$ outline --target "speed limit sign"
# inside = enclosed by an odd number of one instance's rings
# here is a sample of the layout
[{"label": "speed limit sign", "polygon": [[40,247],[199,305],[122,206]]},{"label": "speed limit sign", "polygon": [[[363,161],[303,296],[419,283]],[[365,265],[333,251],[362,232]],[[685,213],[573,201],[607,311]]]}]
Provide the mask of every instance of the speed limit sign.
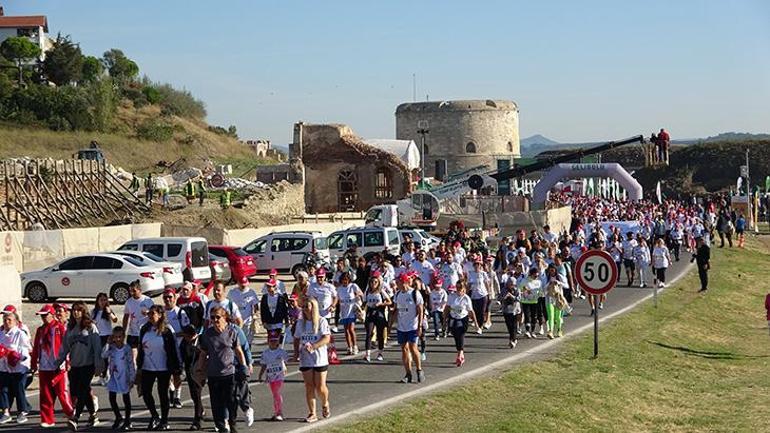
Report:
[{"label": "speed limit sign", "polygon": [[576,263],[576,269],[575,276],[580,287],[588,293],[595,295],[601,295],[606,293],[614,287],[619,278],[617,266],[608,252],[597,250],[592,250],[585,253],[579,257]]}]

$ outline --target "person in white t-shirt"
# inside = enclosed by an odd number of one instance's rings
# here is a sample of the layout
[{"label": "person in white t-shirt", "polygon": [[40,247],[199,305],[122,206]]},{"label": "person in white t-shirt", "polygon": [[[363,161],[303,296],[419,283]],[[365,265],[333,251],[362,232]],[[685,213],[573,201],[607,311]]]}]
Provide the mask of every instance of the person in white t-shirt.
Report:
[{"label": "person in white t-shirt", "polygon": [[242,326],[243,320],[238,307],[235,303],[225,297],[226,293],[226,288],[224,283],[218,280],[214,285],[212,294],[214,298],[206,303],[204,316],[205,318],[205,323],[204,327],[207,328],[211,325],[210,313],[214,307],[222,307],[228,314],[229,321],[238,326]]},{"label": "person in white t-shirt", "polygon": [[[166,289],[162,296],[167,325],[172,329],[176,342],[177,352],[180,360],[182,359],[180,348],[182,341],[182,330],[186,327],[190,326],[191,323],[185,312],[180,309],[176,304],[177,296],[175,290],[171,289]],[[182,380],[181,371],[172,374],[172,378],[170,390],[173,394],[171,406],[175,408],[182,408],[181,396]]]},{"label": "person in white t-shirt", "polygon": [[363,292],[357,284],[352,282],[351,272],[343,272],[340,277],[339,282],[340,283],[337,289],[338,311],[340,312],[340,323],[343,327],[349,356],[358,354],[358,350],[355,331],[355,323],[357,319],[357,313],[361,310],[360,306],[363,300]]},{"label": "person in white t-shirt", "polygon": [[655,241],[655,246],[652,252],[652,265],[655,272],[654,275],[654,279],[653,283],[658,285],[658,287],[665,287],[666,271],[671,262],[671,259],[669,250],[666,246],[663,238],[660,238]]},{"label": "person in white t-shirt", "polygon": [[[97,327],[100,337],[102,347],[103,349],[112,333],[113,324],[118,322],[118,318],[112,310],[109,304],[109,299],[106,293],[99,292],[96,297],[94,308],[91,312],[91,317]],[[102,373],[99,380],[99,385],[106,386],[107,383],[108,365],[105,365],[105,368]]]},{"label": "person in white t-shirt", "polygon": [[[278,273],[277,269],[273,268],[269,272],[268,278],[276,280],[276,292],[280,294],[287,294],[284,282],[278,278]],[[263,295],[267,293],[267,286],[263,285],[261,294]],[[245,284],[248,285],[248,278],[246,278],[246,282]],[[241,279],[241,284],[244,284],[242,282],[244,278]]]},{"label": "person in white t-shirt", "polygon": [[470,298],[472,302],[474,312],[477,321],[481,326],[477,328],[477,333],[482,334],[482,327],[488,329],[492,324],[483,323],[487,317],[489,297],[488,287],[491,282],[488,274],[483,270],[481,258],[474,262],[473,270],[469,272],[467,282],[471,292]]},{"label": "person in white t-shirt", "polygon": [[141,328],[147,321],[147,314],[149,310],[154,304],[151,298],[143,294],[140,283],[137,279],[129,285],[129,289],[131,297],[127,300],[124,306],[124,312],[122,324],[123,328],[127,331],[127,344],[131,347],[134,358],[136,358],[137,350],[140,343],[139,338]]},{"label": "person in white t-shirt", "polygon": [[627,284],[630,288],[633,286],[635,277],[635,270],[634,249],[637,245],[636,241],[633,237],[633,232],[626,232],[626,239],[623,240],[622,245],[622,255],[624,267],[627,278]]},{"label": "person in white t-shirt", "polygon": [[328,321],[333,315],[337,301],[337,293],[335,287],[326,280],[327,274],[325,268],[319,268],[316,274],[316,282],[310,284],[307,295],[308,297],[317,301],[319,308],[319,313],[320,317],[324,318]]},{"label": "person in white t-shirt", "polygon": [[465,363],[464,352],[464,340],[468,327],[469,318],[473,321],[477,329],[481,329],[474,311],[471,298],[466,293],[467,289],[467,285],[465,281],[460,281],[457,286],[456,295],[451,298],[446,305],[445,310],[445,316],[448,324],[448,328],[454,339],[457,352],[455,363],[458,368]]},{"label": "person in white t-shirt", "polygon": [[406,373],[401,383],[412,383],[411,363],[415,362],[418,383],[422,382],[425,378],[421,363],[421,357],[417,343],[418,337],[422,331],[423,301],[422,295],[412,287],[412,280],[410,274],[406,273],[400,276],[397,281],[398,292],[394,295],[395,313],[397,328],[397,340],[401,348],[402,360]]},{"label": "person in white t-shirt", "polygon": [[270,421],[283,421],[283,398],[281,393],[287,371],[286,362],[288,359],[288,355],[280,345],[282,338],[280,330],[273,330],[268,332],[268,348],[263,351],[260,358],[261,369],[258,374],[258,382],[262,382],[262,377],[266,372],[266,383],[269,385],[273,399],[274,415]]},{"label": "person in white t-shirt", "polygon": [[425,251],[421,250],[416,253],[416,258],[411,264],[410,268],[414,271],[418,273],[418,275],[423,282],[430,282],[435,269],[431,262],[427,260]]},{"label": "person in white t-shirt", "polygon": [[447,304],[448,298],[447,291],[443,289],[443,280],[440,278],[435,278],[431,281],[430,302],[430,308],[434,331],[434,340],[438,341],[442,332],[443,318],[444,311]]},{"label": "person in white t-shirt", "polygon": [[330,416],[329,399],[329,392],[326,382],[329,362],[327,346],[331,340],[331,333],[327,319],[319,316],[320,308],[315,298],[309,298],[303,307],[302,316],[298,321],[295,328],[294,337],[300,341],[300,370],[303,376],[306,400],[310,412],[304,421],[311,423],[318,420],[316,413],[316,396],[321,397],[322,415],[326,418]]},{"label": "person in white t-shirt", "polygon": [[[249,287],[249,281],[247,277],[242,277],[237,287],[231,289],[228,293],[228,299],[234,303],[238,308],[243,321],[242,328],[247,337],[250,346],[252,342],[256,331],[256,317],[259,310],[259,298],[255,290]],[[281,291],[280,287],[276,284],[276,291],[280,293],[286,293]]]}]

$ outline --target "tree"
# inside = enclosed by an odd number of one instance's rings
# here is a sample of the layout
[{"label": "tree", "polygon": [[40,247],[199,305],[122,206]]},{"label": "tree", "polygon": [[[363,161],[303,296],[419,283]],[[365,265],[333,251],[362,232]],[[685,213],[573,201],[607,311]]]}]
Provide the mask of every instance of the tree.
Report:
[{"label": "tree", "polygon": [[120,49],[111,49],[103,54],[103,62],[108,71],[110,76],[118,82],[123,83],[130,81],[136,77],[139,72],[139,68],[137,64],[126,56]]},{"label": "tree", "polygon": [[98,80],[104,71],[104,67],[102,63],[98,58],[91,56],[84,56],[82,64],[82,72],[81,77],[84,82],[94,82]]},{"label": "tree", "polygon": [[15,61],[19,72],[19,79],[18,79],[20,86],[23,82],[22,67],[25,62],[36,58],[41,54],[41,50],[39,46],[32,42],[28,38],[22,37],[10,37],[3,42],[0,46],[0,52],[7,60]]},{"label": "tree", "polygon": [[81,80],[83,72],[83,65],[84,59],[79,46],[71,41],[69,36],[62,37],[60,33],[56,39],[51,50],[46,53],[46,57],[43,63],[43,71],[48,80],[60,86]]}]

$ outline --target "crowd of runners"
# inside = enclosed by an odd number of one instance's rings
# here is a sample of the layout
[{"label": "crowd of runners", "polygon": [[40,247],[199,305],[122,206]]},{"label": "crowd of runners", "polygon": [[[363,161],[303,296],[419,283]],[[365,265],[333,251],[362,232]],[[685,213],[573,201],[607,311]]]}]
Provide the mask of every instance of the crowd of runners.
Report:
[{"label": "crowd of runners", "polygon": [[[708,251],[720,218],[737,218],[718,200],[711,202],[627,202],[585,197],[553,196],[555,200],[573,206],[573,218],[569,228],[557,233],[546,226],[539,230],[517,230],[512,237],[499,237],[494,248],[458,221],[452,225],[437,248],[426,249],[406,238],[400,255],[375,254],[366,258],[349,253],[328,268],[313,266],[297,275],[294,283],[283,282],[273,269],[266,284],[256,290],[246,278],[230,289],[221,283],[186,282],[180,290],[166,289],[159,305],[143,294],[137,282],[130,287],[131,295],[120,318],[110,307],[106,294],[98,295],[92,307],[84,303],[44,305],[37,313],[41,322],[33,334],[12,305],[4,307],[0,343],[0,423],[14,422],[11,409],[16,402],[15,423],[25,423],[30,410],[25,391],[35,373],[39,376],[41,427],[55,427],[54,403],[57,398],[71,430],[99,425],[98,400],[93,396],[92,383],[107,387],[113,418],[112,430],[168,430],[169,409],[182,407],[181,390],[186,386],[194,407],[189,430],[204,428],[203,389],[208,386],[215,431],[236,432],[239,411],[248,427],[254,420],[248,381],[267,381],[273,400],[273,421],[284,420],[282,388],[288,365],[298,366],[304,380],[308,423],[331,415],[329,392],[326,382],[329,364],[337,361],[336,349],[370,363],[384,362],[388,340],[398,343],[404,371],[402,383],[428,381],[424,366],[432,342],[451,337],[456,353],[454,365],[461,368],[466,360],[466,334],[483,334],[493,326],[492,315],[502,315],[507,333],[501,344],[514,351],[520,339],[553,339],[563,336],[575,303],[588,302],[592,313],[604,306],[605,299],[585,295],[576,283],[573,267],[580,255],[591,249],[604,249],[612,255],[628,286],[666,285],[666,268],[689,252],[697,262],[703,290],[707,290]],[[151,415],[148,425],[138,427],[132,421],[132,391],[136,392]],[[267,345],[254,352],[258,327],[267,330]],[[344,365],[334,373],[344,375]]]}]

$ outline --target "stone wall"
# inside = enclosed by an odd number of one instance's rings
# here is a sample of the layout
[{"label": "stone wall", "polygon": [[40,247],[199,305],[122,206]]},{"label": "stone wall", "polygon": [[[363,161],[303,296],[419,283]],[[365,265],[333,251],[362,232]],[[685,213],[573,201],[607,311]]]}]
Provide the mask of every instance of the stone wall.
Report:
[{"label": "stone wall", "polygon": [[[447,161],[448,173],[456,173],[475,166],[486,164],[492,169],[497,169],[497,160],[509,160],[513,165],[513,158],[520,158],[520,148],[518,108],[514,102],[497,100],[471,100],[467,101],[451,101],[408,103],[399,105],[396,111],[396,139],[413,140],[420,149],[422,137],[417,131],[419,122],[426,121],[429,133],[425,135],[426,150],[425,155],[426,174],[430,177],[435,176],[436,161],[442,159]],[[476,149],[476,153],[468,153],[465,148],[472,142]]]}]

